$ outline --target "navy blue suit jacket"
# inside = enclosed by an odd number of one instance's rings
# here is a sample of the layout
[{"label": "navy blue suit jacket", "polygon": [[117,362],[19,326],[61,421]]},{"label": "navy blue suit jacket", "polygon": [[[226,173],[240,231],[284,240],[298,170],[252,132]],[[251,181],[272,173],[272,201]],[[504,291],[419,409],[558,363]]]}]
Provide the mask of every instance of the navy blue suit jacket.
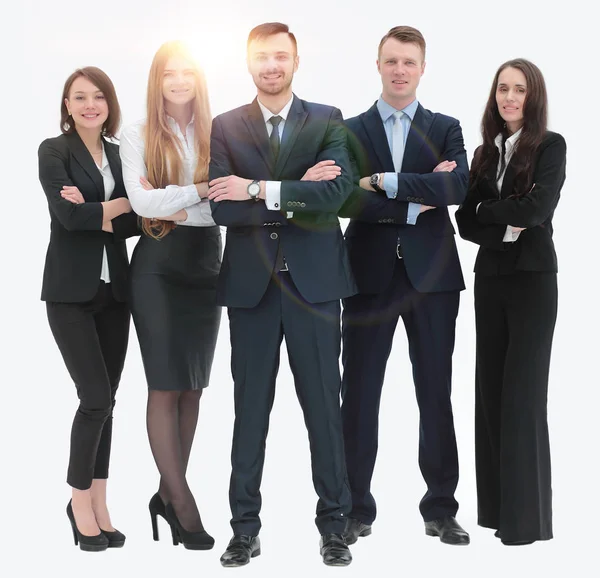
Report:
[{"label": "navy blue suit jacket", "polygon": [[[375,103],[368,111],[346,121],[349,148],[354,174],[354,186],[352,194],[340,211],[340,216],[351,219],[345,234],[351,265],[360,293],[373,294],[383,292],[391,282],[396,256],[397,243],[399,238],[407,274],[414,288],[420,292],[460,291],[465,288],[455,241],[455,232],[446,207],[461,204],[465,198],[468,182],[468,165],[460,124],[456,119],[418,107],[407,138],[401,171],[398,175],[398,194],[394,200],[383,195],[362,189],[358,186],[359,179],[374,173],[395,172],[392,157],[379,111]],[[411,201],[436,207],[419,215],[416,225],[406,224],[408,205]],[[452,172],[431,172],[442,160],[453,160],[458,164]]]},{"label": "navy blue suit jacket", "polygon": [[[247,179],[281,181],[281,210],[268,210],[264,201],[211,201],[212,214],[216,223],[227,227],[226,245],[218,285],[217,298],[220,305],[248,308],[256,306],[266,291],[274,269],[279,243],[297,289],[308,302],[315,303],[337,300],[355,294],[356,290],[337,213],[352,190],[351,171],[342,116],[338,109],[301,100],[295,96],[285,123],[280,151],[276,163],[271,152],[264,118],[256,99],[250,104],[217,116],[213,122],[211,138],[210,180],[232,174]],[[343,172],[336,180],[314,182],[300,180],[308,169],[321,160],[334,160]],[[287,211],[293,212],[293,218],[287,219]]]}]

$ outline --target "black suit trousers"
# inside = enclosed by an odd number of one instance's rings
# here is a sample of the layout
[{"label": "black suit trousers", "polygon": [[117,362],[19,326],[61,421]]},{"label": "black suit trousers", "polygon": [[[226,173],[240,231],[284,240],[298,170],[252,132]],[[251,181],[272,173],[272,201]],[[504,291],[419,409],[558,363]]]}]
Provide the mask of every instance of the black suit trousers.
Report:
[{"label": "black suit trousers", "polygon": [[[284,335],[297,395],[304,414],[310,446],[313,482],[317,494],[316,525],[321,533],[343,533],[345,526],[345,516],[350,508],[350,493],[345,469],[340,404],[340,301],[311,304],[304,300],[293,283],[290,272],[274,275],[260,303],[255,308],[228,308],[232,351],[232,373],[234,381],[235,417],[232,450],[232,472],[230,486],[231,524],[235,534],[258,535],[261,525],[259,514],[261,506],[260,484],[265,456],[265,447],[279,364],[281,343]],[[296,512],[296,498],[292,493],[288,498],[286,510]]]},{"label": "black suit trousers", "polygon": [[481,526],[499,529],[504,541],[525,541],[552,539],[551,472],[547,411],[548,380],[552,341],[557,312],[557,278],[554,272],[519,271],[512,274],[496,276],[476,274],[474,287],[476,324],[476,463],[478,506],[478,522]]},{"label": "black suit trousers", "polygon": [[413,376],[420,416],[419,443],[419,466],[427,486],[427,491],[420,504],[420,510],[425,522],[457,513],[458,506],[454,494],[458,481],[458,457],[451,402],[452,357],[455,337],[455,323],[458,312],[460,292],[456,291],[429,293],[419,293],[411,285],[402,259],[396,259],[392,280],[386,290],[378,294],[360,294],[344,300],[343,323],[343,354],[342,413],[347,470],[352,494],[352,511],[350,516],[371,525],[376,516],[376,504],[370,488],[378,447],[378,414],[387,361],[389,357],[398,320],[401,316],[407,332]]},{"label": "black suit trousers", "polygon": [[108,475],[112,432],[112,417],[116,394],[124,364],[128,341],[130,317],[127,303],[114,301],[110,285],[100,281],[98,292],[91,301],[80,303],[46,302],[47,312],[50,327],[68,370],[75,384],[80,404],[76,412],[71,431],[71,444],[67,478],[67,483],[74,488],[82,490],[89,489],[93,479],[106,479]]}]

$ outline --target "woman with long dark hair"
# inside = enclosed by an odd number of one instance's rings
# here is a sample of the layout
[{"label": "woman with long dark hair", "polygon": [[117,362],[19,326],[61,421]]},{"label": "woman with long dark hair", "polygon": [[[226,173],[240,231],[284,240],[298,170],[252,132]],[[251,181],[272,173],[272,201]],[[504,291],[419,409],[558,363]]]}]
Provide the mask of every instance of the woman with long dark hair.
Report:
[{"label": "woman with long dark hair", "polygon": [[475,264],[476,374],[476,464],[479,525],[497,530],[496,534],[506,545],[521,545],[552,538],[552,502],[550,452],[547,418],[547,394],[552,342],[557,312],[557,260],[553,240],[552,220],[565,178],[566,146],[563,136],[547,130],[547,95],[544,79],[538,67],[523,58],[505,62],[496,73],[482,120],[483,144],[474,152],[467,198],[456,213],[460,236],[480,246]]},{"label": "woman with long dark hair", "polygon": [[75,541],[82,550],[97,551],[124,545],[125,536],[113,527],[107,506],[106,492],[111,446],[113,409],[127,350],[130,316],[127,298],[128,259],[125,238],[139,234],[136,215],[132,213],[123,183],[118,146],[110,141],[120,126],[120,109],[113,83],[103,71],[95,67],[84,67],[73,72],[65,82],[61,102],[61,135],[44,141],[39,148],[39,178],[47,198],[51,220],[50,239],[45,265],[42,292],[52,333],[75,385],[80,403],[73,421],[67,482],[72,489],[67,511]]},{"label": "woman with long dark hair", "polygon": [[196,503],[186,479],[186,472],[196,428],[202,391],[208,385],[216,343],[221,311],[216,302],[216,286],[221,260],[221,230],[213,221],[208,200],[208,172],[211,117],[207,89],[203,73],[185,47],[180,42],[169,42],[161,46],[155,55],[150,69],[147,94],[147,118],[125,128],[121,136],[121,153],[125,185],[134,210],[143,218],[143,235],[136,247],[132,258],[131,289],[132,313],[140,346],[148,386],[147,427],[151,449],[160,475],[159,489],[149,503],[154,539],[158,540],[157,515],[170,522],[174,544],[181,542],[190,549],[211,549],[215,541],[204,529]]}]

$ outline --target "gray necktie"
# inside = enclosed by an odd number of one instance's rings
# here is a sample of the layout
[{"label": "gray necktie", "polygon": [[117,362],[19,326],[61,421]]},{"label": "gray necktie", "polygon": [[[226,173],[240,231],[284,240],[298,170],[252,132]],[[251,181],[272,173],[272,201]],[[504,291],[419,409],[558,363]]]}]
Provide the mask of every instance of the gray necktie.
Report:
[{"label": "gray necktie", "polygon": [[280,148],[280,142],[279,131],[278,127],[281,121],[283,120],[281,116],[277,115],[276,116],[272,116],[269,120],[273,128],[271,132],[270,139],[270,146],[274,156],[275,161],[277,160]]}]

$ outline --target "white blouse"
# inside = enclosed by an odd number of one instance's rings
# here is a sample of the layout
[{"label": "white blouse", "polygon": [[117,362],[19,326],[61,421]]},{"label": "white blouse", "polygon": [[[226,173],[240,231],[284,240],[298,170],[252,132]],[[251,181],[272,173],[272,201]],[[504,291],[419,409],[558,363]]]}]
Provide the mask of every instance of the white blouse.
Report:
[{"label": "white blouse", "polygon": [[[102,162],[102,166],[96,165],[102,177],[103,181],[105,196],[105,201],[109,201],[115,187],[115,181],[106,155],[104,141],[102,144],[103,151]],[[100,279],[106,283],[110,283],[110,275],[106,249],[104,246],[103,251],[103,256]]]},{"label": "white blouse", "polygon": [[[502,160],[500,157],[497,172],[497,182],[498,192],[501,192],[502,185],[507,167],[512,157],[516,147],[517,142],[522,131],[522,128],[505,140],[504,168],[502,170]],[[502,242],[515,242],[518,238],[520,234],[520,231],[514,231],[513,227],[508,225]],[[498,148],[501,156],[502,154],[502,135],[498,134],[495,139],[495,143]]]},{"label": "white blouse", "polygon": [[215,225],[211,212],[208,199],[200,199],[194,182],[194,174],[197,163],[197,155],[194,144],[194,119],[187,125],[185,138],[174,118],[167,117],[170,127],[180,142],[183,153],[183,185],[169,185],[161,189],[145,190],[139,182],[140,177],[147,177],[148,173],[144,160],[144,135],[146,120],[140,120],[124,128],[120,136],[120,153],[124,183],[133,211],[140,216],[150,218],[159,218],[171,215],[182,209],[186,210],[188,216],[186,221],[176,221],[179,225],[204,227]]}]

